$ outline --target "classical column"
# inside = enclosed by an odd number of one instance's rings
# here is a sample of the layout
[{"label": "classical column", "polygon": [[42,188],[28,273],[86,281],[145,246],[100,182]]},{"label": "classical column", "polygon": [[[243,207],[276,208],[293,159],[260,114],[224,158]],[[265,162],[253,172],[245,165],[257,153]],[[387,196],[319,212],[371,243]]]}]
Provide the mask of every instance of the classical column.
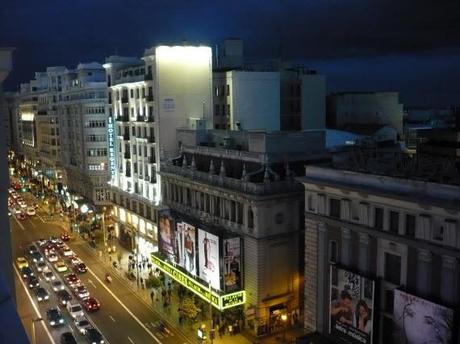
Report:
[{"label": "classical column", "polygon": [[363,273],[367,273],[369,270],[369,246],[370,238],[368,234],[364,233],[360,233],[359,236],[359,270]]},{"label": "classical column", "polygon": [[457,300],[457,283],[458,279],[457,270],[458,263],[456,258],[450,256],[442,255],[441,288],[441,297],[443,301],[449,304],[455,304]]},{"label": "classical column", "polygon": [[341,248],[341,260],[340,262],[346,266],[350,265],[351,261],[351,230],[347,228],[342,227],[341,230],[341,237],[342,241]]},{"label": "classical column", "polygon": [[417,284],[416,288],[418,293],[422,295],[428,295],[431,290],[431,282],[432,256],[431,252],[425,249],[417,249],[417,259],[418,257],[417,266]]}]

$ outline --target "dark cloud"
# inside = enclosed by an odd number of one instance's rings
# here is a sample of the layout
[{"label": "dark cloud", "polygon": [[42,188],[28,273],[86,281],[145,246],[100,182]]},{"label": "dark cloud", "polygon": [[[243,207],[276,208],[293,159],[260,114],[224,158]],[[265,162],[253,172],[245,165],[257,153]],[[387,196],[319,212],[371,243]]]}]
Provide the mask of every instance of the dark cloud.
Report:
[{"label": "dark cloud", "polygon": [[72,66],[81,61],[96,60],[101,61],[109,54],[140,55],[143,49],[156,43],[176,42],[186,39],[193,42],[214,43],[225,36],[236,36],[245,39],[245,53],[251,58],[280,57],[287,59],[305,59],[339,61],[349,58],[371,58],[389,55],[436,55],[449,54],[460,47],[460,1],[456,0],[240,0],[233,1],[215,0],[82,0],[76,1],[54,0],[3,0],[0,6],[0,45],[16,46],[15,69],[8,83],[10,87],[18,82],[32,78],[34,71],[42,70],[49,65],[63,65]]}]

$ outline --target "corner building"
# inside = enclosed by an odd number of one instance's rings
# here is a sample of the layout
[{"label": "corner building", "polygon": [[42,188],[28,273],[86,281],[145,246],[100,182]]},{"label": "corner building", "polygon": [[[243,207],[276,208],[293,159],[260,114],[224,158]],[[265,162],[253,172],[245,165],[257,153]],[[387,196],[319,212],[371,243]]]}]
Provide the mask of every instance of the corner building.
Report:
[{"label": "corner building", "polygon": [[115,234],[123,245],[129,249],[138,249],[140,253],[146,256],[157,249],[157,214],[161,200],[160,183],[158,172],[160,168],[159,162],[163,151],[171,150],[176,143],[175,133],[176,128],[190,124],[205,123],[212,125],[211,111],[212,101],[211,97],[212,65],[211,49],[203,46],[158,46],[146,50],[142,59],[116,56],[108,57],[104,65],[107,75],[109,118],[108,116],[108,146],[111,196],[115,221]]},{"label": "corner building", "polygon": [[[159,252],[152,257],[163,270],[171,276],[183,275],[187,285],[197,285],[202,292],[194,292],[205,300],[209,300],[208,287],[216,302],[212,301],[213,305],[225,318],[229,313],[245,321],[245,325],[256,335],[261,335],[278,332],[300,320],[302,277],[299,267],[301,252],[300,246],[302,226],[303,192],[301,185],[294,180],[294,174],[302,172],[304,164],[324,158],[324,131],[314,131],[296,133],[178,129],[177,137],[179,150],[162,161],[160,173],[162,182],[162,201],[171,210],[161,213],[159,229]],[[289,320],[287,324],[282,321],[282,315],[286,315]]]},{"label": "corner building", "polygon": [[460,297],[459,285],[460,233],[460,206],[458,200],[460,189],[458,185],[437,184],[421,180],[415,180],[319,167],[307,166],[305,176],[297,179],[305,185],[305,328],[313,332],[319,332],[335,343],[459,343],[457,316]]}]

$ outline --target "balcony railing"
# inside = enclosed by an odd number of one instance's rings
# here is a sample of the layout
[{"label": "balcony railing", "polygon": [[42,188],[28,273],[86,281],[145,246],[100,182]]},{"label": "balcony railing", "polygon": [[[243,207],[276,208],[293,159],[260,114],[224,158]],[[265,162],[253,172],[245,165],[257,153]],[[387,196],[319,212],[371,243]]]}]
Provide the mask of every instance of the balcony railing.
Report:
[{"label": "balcony railing", "polygon": [[148,137],[148,143],[155,143],[155,137],[152,135]]},{"label": "balcony railing", "polygon": [[151,123],[155,122],[154,117],[154,115],[152,114],[150,115],[148,115],[147,120],[147,122],[153,122]]},{"label": "balcony railing", "polygon": [[155,163],[156,163],[156,161],[155,156],[151,156],[148,158],[148,162],[152,164]]},{"label": "balcony railing", "polygon": [[130,136],[129,133],[125,132],[123,135],[123,139],[126,140],[130,140]]},{"label": "balcony railing", "polygon": [[125,160],[126,159],[130,159],[131,157],[131,156],[130,152],[125,152],[124,155]]},{"label": "balcony railing", "polygon": [[129,116],[125,115],[120,115],[116,117],[116,121],[121,122],[129,122]]},{"label": "balcony railing", "polygon": [[152,73],[149,73],[144,75],[144,80],[146,81],[153,80],[153,77]]},{"label": "balcony railing", "polygon": [[129,98],[127,97],[122,97],[121,100],[122,103],[128,103],[129,102]]},{"label": "balcony railing", "polygon": [[131,177],[131,172],[132,171],[128,170],[125,172],[125,176],[127,177]]},{"label": "balcony railing", "polygon": [[146,96],[146,100],[150,102],[152,102],[154,99],[153,94],[149,94]]},{"label": "balcony railing", "polygon": [[144,122],[146,118],[147,117],[138,115],[136,118],[136,121],[139,122]]}]

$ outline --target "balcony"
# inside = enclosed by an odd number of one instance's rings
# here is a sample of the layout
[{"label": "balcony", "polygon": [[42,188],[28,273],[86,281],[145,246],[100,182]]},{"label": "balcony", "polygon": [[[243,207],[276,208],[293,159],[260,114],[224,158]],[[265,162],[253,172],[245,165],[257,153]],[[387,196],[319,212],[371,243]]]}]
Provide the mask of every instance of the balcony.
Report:
[{"label": "balcony", "polygon": [[148,138],[148,143],[155,143],[155,137],[152,135],[151,134]]},{"label": "balcony", "polygon": [[148,158],[148,162],[152,164],[156,163],[156,161],[155,156],[151,156]]},{"label": "balcony", "polygon": [[116,121],[121,122],[129,122],[129,116],[127,115],[120,115],[116,117]]},{"label": "balcony", "polygon": [[153,123],[154,121],[155,123],[154,117],[153,113],[152,115],[151,113],[150,116],[149,114],[147,118],[146,116],[147,122]]},{"label": "balcony", "polygon": [[122,103],[128,103],[129,102],[129,98],[127,97],[122,97],[121,100]]},{"label": "balcony", "polygon": [[131,156],[130,152],[125,152],[124,155],[125,160],[126,159],[130,159],[131,157]]},{"label": "balcony", "polygon": [[154,100],[153,94],[149,94],[146,96],[146,100],[149,102],[155,101]]},{"label": "balcony", "polygon": [[128,132],[125,132],[123,135],[123,139],[126,140],[130,140],[130,136]]},{"label": "balcony", "polygon": [[156,176],[151,176],[150,179],[151,184],[152,183],[156,183]]},{"label": "balcony", "polygon": [[144,122],[146,118],[147,117],[138,115],[136,118],[136,121],[139,122]]},{"label": "balcony", "polygon": [[144,79],[145,81],[149,81],[153,80],[153,76],[152,73],[149,73],[144,75]]},{"label": "balcony", "polygon": [[125,172],[125,176],[127,177],[131,177],[131,172],[132,171],[128,170]]}]

